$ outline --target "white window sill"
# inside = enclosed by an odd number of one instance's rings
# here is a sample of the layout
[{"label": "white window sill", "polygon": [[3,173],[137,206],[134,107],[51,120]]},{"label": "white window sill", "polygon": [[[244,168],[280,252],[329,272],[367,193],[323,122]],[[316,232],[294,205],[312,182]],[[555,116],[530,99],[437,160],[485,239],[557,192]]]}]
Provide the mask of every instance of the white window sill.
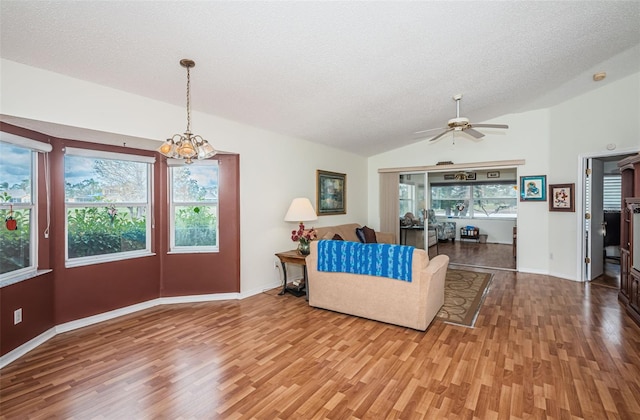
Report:
[{"label": "white window sill", "polygon": [[125,254],[121,253],[111,254],[107,254],[103,256],[89,257],[82,257],[82,259],[78,258],[78,260],[69,260],[65,261],[65,268],[71,268],[90,265],[119,261],[152,256],[156,255],[155,253],[145,252],[140,253],[133,253]]},{"label": "white window sill", "polygon": [[24,273],[24,274],[0,280],[0,288],[1,288],[21,282],[27,280],[28,280],[53,271],[50,269],[41,269],[43,270],[38,270],[34,272]]}]

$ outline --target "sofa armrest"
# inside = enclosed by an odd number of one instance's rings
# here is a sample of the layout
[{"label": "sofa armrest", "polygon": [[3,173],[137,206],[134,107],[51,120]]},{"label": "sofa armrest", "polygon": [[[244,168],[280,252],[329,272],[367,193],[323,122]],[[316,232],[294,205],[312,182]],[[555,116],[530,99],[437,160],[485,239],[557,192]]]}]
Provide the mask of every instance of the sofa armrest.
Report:
[{"label": "sofa armrest", "polygon": [[428,265],[422,271],[421,276],[429,280],[424,283],[427,287],[424,291],[426,295],[425,300],[427,325],[437,315],[444,303],[445,278],[449,263],[449,256],[441,254],[429,260]]}]

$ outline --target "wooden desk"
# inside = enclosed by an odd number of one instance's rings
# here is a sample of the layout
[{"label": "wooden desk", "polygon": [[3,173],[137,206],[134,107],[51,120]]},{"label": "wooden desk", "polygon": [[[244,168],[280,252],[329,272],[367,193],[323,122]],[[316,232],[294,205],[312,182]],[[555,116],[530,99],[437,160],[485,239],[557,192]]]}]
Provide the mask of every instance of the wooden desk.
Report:
[{"label": "wooden desk", "polygon": [[[288,292],[298,297],[306,294],[308,300],[308,291],[306,287],[307,279],[306,256],[299,254],[297,250],[292,250],[290,251],[282,252],[274,254],[279,258],[283,271],[283,286],[282,291],[277,295],[283,295]],[[293,283],[289,284],[287,282],[287,272],[286,265],[287,263],[301,265],[303,266],[303,283],[298,286],[293,285]]]}]

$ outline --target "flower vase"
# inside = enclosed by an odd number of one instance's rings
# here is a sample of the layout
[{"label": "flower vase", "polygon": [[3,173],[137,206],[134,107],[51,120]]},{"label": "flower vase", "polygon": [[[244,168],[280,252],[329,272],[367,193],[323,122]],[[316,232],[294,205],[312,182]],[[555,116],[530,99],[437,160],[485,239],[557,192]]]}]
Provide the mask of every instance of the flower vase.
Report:
[{"label": "flower vase", "polygon": [[310,254],[310,242],[308,241],[299,241],[298,247],[297,249],[298,253],[305,256]]}]

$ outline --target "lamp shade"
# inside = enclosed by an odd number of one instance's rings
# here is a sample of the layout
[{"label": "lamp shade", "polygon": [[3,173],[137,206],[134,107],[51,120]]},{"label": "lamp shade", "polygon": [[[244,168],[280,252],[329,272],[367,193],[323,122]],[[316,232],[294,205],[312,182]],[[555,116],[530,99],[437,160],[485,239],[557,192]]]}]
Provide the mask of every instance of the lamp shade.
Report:
[{"label": "lamp shade", "polygon": [[309,199],[305,197],[300,198],[294,198],[285,216],[284,220],[290,222],[299,222],[312,221],[317,220],[317,215]]}]

